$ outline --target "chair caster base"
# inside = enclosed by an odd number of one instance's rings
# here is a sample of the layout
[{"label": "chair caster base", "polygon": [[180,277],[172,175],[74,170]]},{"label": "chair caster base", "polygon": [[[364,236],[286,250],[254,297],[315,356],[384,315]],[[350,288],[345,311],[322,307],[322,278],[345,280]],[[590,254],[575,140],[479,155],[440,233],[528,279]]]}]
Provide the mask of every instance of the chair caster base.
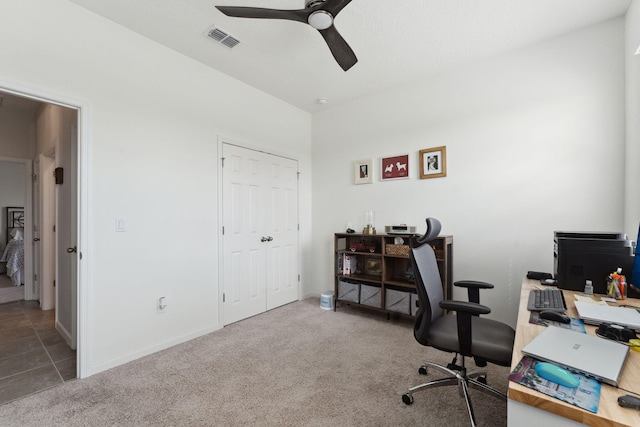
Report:
[{"label": "chair caster base", "polygon": [[402,396],[402,400],[406,405],[410,405],[413,404],[414,401],[413,396],[407,393]]}]

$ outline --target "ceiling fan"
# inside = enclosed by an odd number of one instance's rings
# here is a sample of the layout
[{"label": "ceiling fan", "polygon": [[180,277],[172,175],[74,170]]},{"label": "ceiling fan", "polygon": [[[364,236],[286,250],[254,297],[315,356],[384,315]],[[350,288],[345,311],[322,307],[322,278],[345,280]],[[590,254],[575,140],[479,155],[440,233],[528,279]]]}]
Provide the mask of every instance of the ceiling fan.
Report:
[{"label": "ceiling fan", "polygon": [[326,42],[333,56],[344,71],[350,69],[357,61],[355,54],[334,26],[334,20],[338,13],[352,1],[350,0],[306,0],[304,9],[292,10],[271,9],[250,7],[218,6],[215,7],[227,16],[249,18],[280,19],[290,20],[305,23],[318,30]]}]

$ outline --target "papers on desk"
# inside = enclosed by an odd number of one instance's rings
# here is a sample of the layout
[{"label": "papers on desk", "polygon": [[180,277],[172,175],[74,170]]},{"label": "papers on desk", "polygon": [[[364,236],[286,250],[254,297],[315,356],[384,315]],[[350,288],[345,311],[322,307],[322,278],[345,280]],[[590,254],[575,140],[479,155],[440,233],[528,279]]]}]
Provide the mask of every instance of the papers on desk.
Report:
[{"label": "papers on desk", "polygon": [[510,381],[517,383],[578,407],[597,414],[601,389],[601,384],[594,379],[575,373],[573,374],[580,380],[580,385],[576,388],[570,388],[564,387],[552,382],[541,378],[535,371],[535,366],[539,361],[526,355],[518,364],[512,373],[508,377]]},{"label": "papers on desk", "polygon": [[601,305],[607,306],[606,302],[602,300],[598,301],[594,300],[592,297],[588,296],[575,294],[574,296],[576,300],[581,302],[586,303]]}]

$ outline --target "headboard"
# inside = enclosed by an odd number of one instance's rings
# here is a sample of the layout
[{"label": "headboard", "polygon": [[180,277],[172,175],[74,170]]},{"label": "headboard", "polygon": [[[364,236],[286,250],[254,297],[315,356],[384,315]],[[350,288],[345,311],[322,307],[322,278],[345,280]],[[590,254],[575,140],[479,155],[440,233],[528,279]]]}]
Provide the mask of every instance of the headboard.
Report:
[{"label": "headboard", "polygon": [[6,244],[14,237],[10,234],[16,229],[17,229],[24,233],[24,207],[6,207],[6,226],[5,230],[6,234]]}]

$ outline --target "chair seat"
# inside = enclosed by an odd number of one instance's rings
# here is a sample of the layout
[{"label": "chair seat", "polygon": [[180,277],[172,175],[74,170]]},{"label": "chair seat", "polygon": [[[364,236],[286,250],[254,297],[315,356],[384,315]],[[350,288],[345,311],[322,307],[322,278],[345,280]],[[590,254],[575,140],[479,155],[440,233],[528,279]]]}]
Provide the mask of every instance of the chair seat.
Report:
[{"label": "chair seat", "polygon": [[[485,318],[473,316],[472,321],[472,354],[495,364],[503,366],[509,366],[511,362],[515,330],[504,323]],[[439,317],[431,324],[428,337],[429,344],[434,347],[447,352],[459,352],[457,325],[457,316],[453,314]]]}]

